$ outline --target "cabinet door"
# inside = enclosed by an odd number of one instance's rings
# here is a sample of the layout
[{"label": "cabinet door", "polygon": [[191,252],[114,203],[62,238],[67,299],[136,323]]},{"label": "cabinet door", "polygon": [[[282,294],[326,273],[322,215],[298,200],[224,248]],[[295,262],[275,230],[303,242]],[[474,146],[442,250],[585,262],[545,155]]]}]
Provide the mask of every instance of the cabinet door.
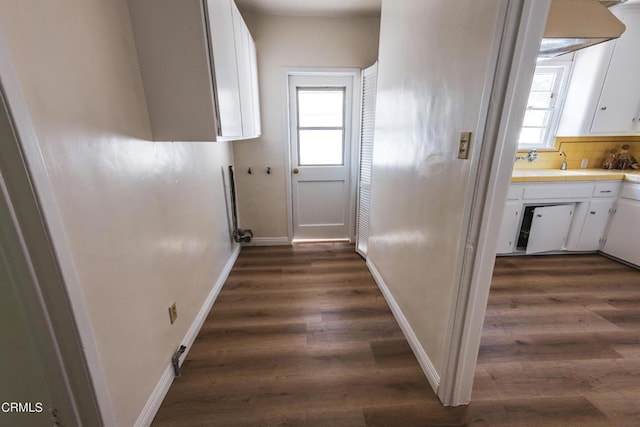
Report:
[{"label": "cabinet door", "polygon": [[526,253],[530,254],[562,249],[564,247],[571,223],[573,212],[575,207],[574,204],[562,205],[535,208],[527,246]]},{"label": "cabinet door", "polygon": [[233,26],[232,0],[206,0],[206,10],[212,62],[215,78],[218,113],[220,120],[220,136],[230,139],[242,137],[242,130],[241,109],[239,87],[238,67],[236,53],[236,43]]},{"label": "cabinet door", "polygon": [[623,260],[640,266],[640,228],[637,223],[640,218],[640,201],[625,199],[620,199],[614,212],[603,249],[603,252]]},{"label": "cabinet door", "polygon": [[232,4],[233,20],[237,61],[239,85],[240,100],[242,124],[242,136],[246,138],[254,135],[255,131],[254,127],[253,112],[254,114],[252,95],[252,83],[249,40],[251,36],[241,15],[235,4]]},{"label": "cabinet door", "polygon": [[254,135],[258,138],[261,134],[261,128],[260,105],[258,74],[257,55],[255,43],[253,38],[249,37],[249,42],[250,54],[249,58],[250,62],[252,93],[253,107]]},{"label": "cabinet door", "polygon": [[576,250],[597,250],[599,249],[604,236],[611,212],[615,203],[614,199],[591,200],[589,207],[580,235]]},{"label": "cabinet door", "polygon": [[625,12],[621,18],[626,26],[626,30],[622,36],[616,40],[612,58],[607,72],[605,81],[597,107],[591,129],[592,133],[616,133],[621,132],[625,133],[637,131],[636,123],[638,119],[640,104],[640,55],[637,48],[640,43],[640,9],[633,9]]},{"label": "cabinet door", "polygon": [[507,202],[505,208],[502,219],[498,241],[497,250],[497,254],[504,254],[513,252],[515,243],[517,242],[517,236],[521,221],[521,216],[522,206],[521,202],[518,201],[514,202]]}]

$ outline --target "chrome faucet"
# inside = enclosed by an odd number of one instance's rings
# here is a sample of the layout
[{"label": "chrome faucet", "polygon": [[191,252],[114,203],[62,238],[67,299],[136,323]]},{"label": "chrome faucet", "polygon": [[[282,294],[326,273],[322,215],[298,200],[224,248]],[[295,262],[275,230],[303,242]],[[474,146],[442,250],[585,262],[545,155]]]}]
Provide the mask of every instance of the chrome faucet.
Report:
[{"label": "chrome faucet", "polygon": [[560,156],[564,156],[564,158],[560,168],[562,170],[567,170],[567,156],[565,152],[564,151],[560,151]]},{"label": "chrome faucet", "polygon": [[536,161],[538,157],[536,149],[530,149],[526,155],[518,157],[515,157],[515,160],[528,160],[526,161],[531,162]]}]

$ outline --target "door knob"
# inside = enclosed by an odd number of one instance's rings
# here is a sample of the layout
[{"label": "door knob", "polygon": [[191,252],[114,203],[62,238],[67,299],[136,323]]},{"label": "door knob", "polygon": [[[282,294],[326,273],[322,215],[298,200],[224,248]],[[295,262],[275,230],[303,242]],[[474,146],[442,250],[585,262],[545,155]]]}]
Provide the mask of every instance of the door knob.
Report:
[{"label": "door knob", "polygon": [[292,172],[294,173],[292,174],[297,174],[299,173],[299,169],[297,168],[293,168]]}]

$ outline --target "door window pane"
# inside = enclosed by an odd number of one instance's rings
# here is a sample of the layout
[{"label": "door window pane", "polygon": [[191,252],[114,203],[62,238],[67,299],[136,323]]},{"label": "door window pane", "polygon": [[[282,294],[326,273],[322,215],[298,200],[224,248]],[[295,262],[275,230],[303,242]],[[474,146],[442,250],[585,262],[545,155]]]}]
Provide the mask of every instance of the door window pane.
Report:
[{"label": "door window pane", "polygon": [[321,90],[299,89],[298,93],[299,127],[343,127],[343,122],[344,91],[342,89],[332,90]]},{"label": "door window pane", "polygon": [[299,129],[299,165],[343,165],[343,130],[307,130]]}]

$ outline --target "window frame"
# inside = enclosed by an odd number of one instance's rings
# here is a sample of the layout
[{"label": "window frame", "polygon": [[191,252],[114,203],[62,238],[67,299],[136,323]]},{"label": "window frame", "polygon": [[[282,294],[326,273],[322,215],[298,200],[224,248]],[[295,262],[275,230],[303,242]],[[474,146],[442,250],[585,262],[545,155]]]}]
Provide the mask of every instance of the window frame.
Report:
[{"label": "window frame", "polygon": [[[535,69],[534,75],[542,70],[556,69],[560,76],[557,80],[552,91],[555,100],[550,108],[546,109],[534,109],[549,111],[550,115],[547,125],[543,128],[544,132],[541,143],[535,144],[522,144],[518,139],[518,150],[537,149],[544,149],[553,148],[556,133],[558,128],[566,97],[573,68],[573,59],[565,60],[550,59],[539,61]],[[524,122],[524,114],[521,129],[525,129]],[[525,113],[531,109],[528,105],[525,108]],[[528,93],[531,94],[531,87]]]}]

